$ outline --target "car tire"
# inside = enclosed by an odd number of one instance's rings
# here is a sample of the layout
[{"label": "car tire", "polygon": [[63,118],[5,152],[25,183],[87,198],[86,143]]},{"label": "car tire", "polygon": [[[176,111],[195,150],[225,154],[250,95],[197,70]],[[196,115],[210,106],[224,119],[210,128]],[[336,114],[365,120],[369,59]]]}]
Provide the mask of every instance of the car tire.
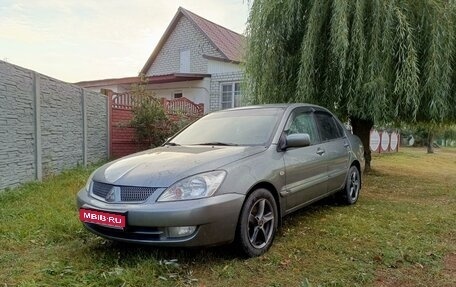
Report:
[{"label": "car tire", "polygon": [[278,219],[277,203],[271,192],[266,189],[257,189],[248,196],[242,208],[238,224],[237,237],[237,241],[245,255],[249,257],[255,257],[264,254],[271,246],[277,230],[279,218]]},{"label": "car tire", "polygon": [[356,203],[359,197],[359,195],[361,187],[361,179],[359,169],[355,166],[351,166],[347,175],[347,176],[344,187],[340,192],[339,190],[338,198],[340,203],[346,205],[351,205]]}]

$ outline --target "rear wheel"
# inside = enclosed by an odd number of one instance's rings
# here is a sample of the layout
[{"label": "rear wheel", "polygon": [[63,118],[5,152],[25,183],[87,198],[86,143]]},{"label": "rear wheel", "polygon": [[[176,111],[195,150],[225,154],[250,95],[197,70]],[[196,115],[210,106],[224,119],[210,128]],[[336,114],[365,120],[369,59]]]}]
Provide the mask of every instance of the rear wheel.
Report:
[{"label": "rear wheel", "polygon": [[257,189],[248,196],[242,209],[238,225],[238,230],[237,234],[239,243],[246,256],[253,257],[261,255],[267,251],[272,244],[278,225],[278,218],[277,205],[272,193],[265,189]]},{"label": "rear wheel", "polygon": [[360,173],[357,167],[355,166],[351,166],[349,170],[344,188],[339,192],[339,199],[340,203],[344,204],[349,205],[356,203],[359,197],[359,194],[361,186],[361,180]]}]

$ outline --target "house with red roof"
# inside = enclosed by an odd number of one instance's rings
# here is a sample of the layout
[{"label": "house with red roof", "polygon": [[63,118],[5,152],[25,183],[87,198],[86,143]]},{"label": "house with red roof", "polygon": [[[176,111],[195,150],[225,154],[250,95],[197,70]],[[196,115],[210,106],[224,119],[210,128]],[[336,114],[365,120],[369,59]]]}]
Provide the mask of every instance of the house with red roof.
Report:
[{"label": "house with red roof", "polygon": [[[140,75],[144,75],[148,85],[148,89],[152,90],[158,98],[172,99],[185,97],[194,102],[204,104],[205,113],[222,109],[235,107],[240,105],[241,89],[241,82],[243,78],[243,72],[242,65],[246,40],[244,36],[210,21],[180,7],[155,48],[141,70]],[[141,76],[116,79],[109,79],[81,82],[76,84],[91,90],[110,89],[116,92],[127,92],[133,84],[141,82]]]}]

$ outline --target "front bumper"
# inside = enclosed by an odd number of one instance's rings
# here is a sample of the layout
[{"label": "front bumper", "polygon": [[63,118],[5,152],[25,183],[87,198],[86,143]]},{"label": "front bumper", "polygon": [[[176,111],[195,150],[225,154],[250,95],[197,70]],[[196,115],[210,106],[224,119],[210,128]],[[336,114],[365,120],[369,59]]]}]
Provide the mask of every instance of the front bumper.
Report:
[{"label": "front bumper", "polygon": [[[225,194],[202,199],[170,202],[159,202],[149,201],[140,204],[108,203],[90,197],[84,188],[77,195],[77,208],[93,209],[108,212],[127,213],[127,226],[124,231],[88,223],[83,224],[90,231],[105,238],[112,240],[152,245],[189,247],[194,246],[206,246],[227,243],[233,241],[240,212],[245,196],[238,194]],[[196,231],[187,237],[168,237],[166,227],[176,227],[178,226],[197,226]]]}]

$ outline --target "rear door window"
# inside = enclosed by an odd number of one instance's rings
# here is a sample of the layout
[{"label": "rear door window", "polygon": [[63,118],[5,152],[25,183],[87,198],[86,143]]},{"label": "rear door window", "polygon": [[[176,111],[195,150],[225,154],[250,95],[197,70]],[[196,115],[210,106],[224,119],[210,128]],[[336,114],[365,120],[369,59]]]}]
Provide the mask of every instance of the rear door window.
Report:
[{"label": "rear door window", "polygon": [[320,134],[321,139],[323,142],[339,138],[343,137],[342,136],[341,129],[336,121],[333,116],[327,113],[323,112],[316,112],[315,115],[317,124]]}]

